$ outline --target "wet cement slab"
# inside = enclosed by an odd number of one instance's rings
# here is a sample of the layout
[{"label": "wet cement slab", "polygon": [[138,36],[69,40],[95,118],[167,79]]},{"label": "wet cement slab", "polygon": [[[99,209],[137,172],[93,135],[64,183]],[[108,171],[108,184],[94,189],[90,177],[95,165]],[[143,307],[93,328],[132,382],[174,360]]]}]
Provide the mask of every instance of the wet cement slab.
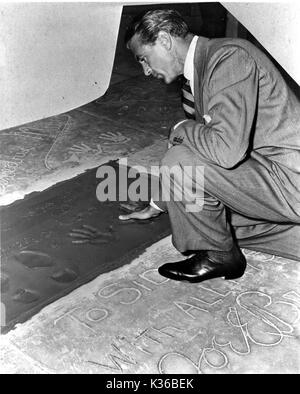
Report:
[{"label": "wet cement slab", "polygon": [[14,192],[20,199],[30,191],[42,190],[56,183],[58,179],[67,179],[80,173],[85,169],[94,167],[110,160],[128,156],[167,137],[169,129],[176,121],[184,116],[180,102],[180,90],[177,83],[168,86],[159,81],[147,79],[143,76],[123,80],[111,86],[104,96],[93,102],[63,114],[44,119],[39,121],[0,131],[0,205],[5,205],[10,195],[14,198]]},{"label": "wet cement slab", "polygon": [[[121,189],[123,202],[130,200],[127,191],[136,182],[144,184],[144,203],[137,203],[133,206],[138,208],[150,200],[151,179],[149,175],[144,174],[127,178],[127,172],[134,170],[120,165],[116,162],[110,162],[98,169],[106,169],[100,178],[96,168],[68,181],[62,182],[41,193],[33,193],[25,198],[1,209],[1,301],[6,311],[5,324],[2,328],[3,333],[32,316],[45,306],[102,273],[110,271],[127,263],[141,251],[170,232],[167,214],[145,223],[123,223],[117,218],[121,212],[119,198]],[[107,167],[114,176],[109,187],[110,201],[100,202],[96,195],[99,185],[108,176]],[[128,188],[118,182],[126,177]]]},{"label": "wet cement slab", "polygon": [[32,319],[1,337],[2,370],[10,372],[17,370],[26,373],[89,373],[112,374],[176,373],[185,374],[253,374],[287,374],[300,372],[299,310],[300,306],[299,283],[299,262],[243,249],[249,263],[244,276],[235,281],[225,281],[220,278],[196,284],[172,281],[158,275],[157,269],[161,264],[184,258],[172,247],[170,237],[166,237],[150,247],[129,264],[101,276],[47,307]]}]

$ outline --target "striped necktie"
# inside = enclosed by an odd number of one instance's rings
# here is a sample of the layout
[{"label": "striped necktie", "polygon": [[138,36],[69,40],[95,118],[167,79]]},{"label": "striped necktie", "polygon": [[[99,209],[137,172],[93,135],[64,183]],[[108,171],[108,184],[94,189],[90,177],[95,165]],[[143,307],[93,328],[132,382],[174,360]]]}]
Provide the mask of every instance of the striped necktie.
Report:
[{"label": "striped necktie", "polygon": [[182,103],[183,109],[187,118],[190,119],[195,119],[195,113],[194,98],[191,89],[190,84],[188,80],[185,80],[185,81],[182,86]]}]

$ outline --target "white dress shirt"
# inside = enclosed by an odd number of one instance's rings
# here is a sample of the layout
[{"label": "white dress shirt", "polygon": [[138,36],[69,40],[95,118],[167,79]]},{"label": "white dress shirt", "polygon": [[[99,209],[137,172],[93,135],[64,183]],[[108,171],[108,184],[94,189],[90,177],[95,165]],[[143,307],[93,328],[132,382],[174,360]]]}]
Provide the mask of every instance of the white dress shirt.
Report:
[{"label": "white dress shirt", "polygon": [[198,38],[199,37],[195,35],[192,40],[189,47],[186,57],[184,65],[184,70],[183,74],[186,79],[190,82],[190,85],[193,96],[194,96],[194,59],[196,46]]}]

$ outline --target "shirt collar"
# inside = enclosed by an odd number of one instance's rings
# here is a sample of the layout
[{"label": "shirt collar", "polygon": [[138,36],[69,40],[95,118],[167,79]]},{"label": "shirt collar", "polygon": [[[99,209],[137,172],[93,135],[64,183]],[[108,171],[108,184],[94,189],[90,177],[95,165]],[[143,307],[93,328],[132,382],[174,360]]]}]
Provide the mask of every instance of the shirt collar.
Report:
[{"label": "shirt collar", "polygon": [[186,57],[184,65],[184,73],[183,73],[185,78],[190,81],[193,81],[194,77],[194,58],[196,46],[198,38],[199,37],[195,35],[192,40],[189,47]]}]

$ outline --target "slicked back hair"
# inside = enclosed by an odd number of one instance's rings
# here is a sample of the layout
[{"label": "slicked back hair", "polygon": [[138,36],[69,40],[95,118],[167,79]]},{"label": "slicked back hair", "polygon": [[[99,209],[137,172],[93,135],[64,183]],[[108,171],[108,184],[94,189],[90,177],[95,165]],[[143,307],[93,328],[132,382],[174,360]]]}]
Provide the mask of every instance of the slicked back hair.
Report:
[{"label": "slicked back hair", "polygon": [[179,12],[169,9],[152,10],[144,12],[135,17],[127,28],[125,36],[125,44],[127,45],[131,38],[136,34],[138,35],[142,45],[154,45],[160,31],[164,31],[175,37],[185,38],[189,31],[188,25],[187,24],[182,17]]}]

